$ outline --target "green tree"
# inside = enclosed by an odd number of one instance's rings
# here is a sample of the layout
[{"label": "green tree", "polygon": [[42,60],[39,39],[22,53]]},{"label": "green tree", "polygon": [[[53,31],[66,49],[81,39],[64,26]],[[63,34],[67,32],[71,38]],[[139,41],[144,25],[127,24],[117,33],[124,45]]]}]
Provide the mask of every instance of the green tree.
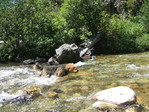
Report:
[{"label": "green tree", "polygon": [[102,12],[101,14],[102,10],[101,0],[65,0],[63,5],[61,9],[61,14],[65,21],[65,23],[66,31],[73,35],[71,37],[71,39],[74,39],[74,41],[83,40],[88,39],[86,38],[92,36],[90,35],[95,35],[103,28],[101,23],[103,22],[101,18],[103,17]]},{"label": "green tree", "polygon": [[5,43],[3,47],[3,50],[1,50],[1,57],[6,57],[3,59],[7,60],[5,59],[15,60],[20,58],[23,59],[30,58],[34,58],[37,56],[47,57],[51,55],[54,51],[54,48],[58,46],[54,41],[56,41],[54,37],[55,33],[55,32],[52,25],[52,11],[54,10],[55,6],[52,2],[50,2],[47,0],[39,1],[41,0],[26,0],[16,3],[14,7],[7,7],[7,11],[1,16],[0,21],[1,26],[0,29],[0,37]]}]

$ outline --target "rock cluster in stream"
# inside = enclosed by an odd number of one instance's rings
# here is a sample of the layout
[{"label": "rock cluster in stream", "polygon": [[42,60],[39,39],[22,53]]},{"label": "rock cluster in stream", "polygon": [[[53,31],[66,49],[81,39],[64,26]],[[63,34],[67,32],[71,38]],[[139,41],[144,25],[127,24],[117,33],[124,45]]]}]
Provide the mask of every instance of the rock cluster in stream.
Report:
[{"label": "rock cluster in stream", "polygon": [[81,45],[79,46],[77,46],[77,45],[73,43],[74,44],[64,44],[60,46],[60,47],[55,50],[56,53],[54,57],[49,58],[49,60],[48,61],[45,59],[37,57],[36,59],[28,59],[23,61],[23,65],[24,63],[25,65],[38,63],[48,62],[49,66],[50,65],[53,65],[67,63],[75,63],[81,61],[82,61],[87,58],[87,59],[90,58],[91,58],[91,51],[88,47],[87,49],[87,46],[82,47]]}]

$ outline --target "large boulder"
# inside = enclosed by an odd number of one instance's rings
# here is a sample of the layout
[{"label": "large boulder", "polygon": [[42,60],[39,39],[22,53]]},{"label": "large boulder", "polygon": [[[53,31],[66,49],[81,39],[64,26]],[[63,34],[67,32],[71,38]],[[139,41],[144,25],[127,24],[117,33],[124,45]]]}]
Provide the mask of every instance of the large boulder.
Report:
[{"label": "large boulder", "polygon": [[[136,109],[136,106],[140,106],[136,104],[136,95],[134,91],[130,88],[125,86],[119,86],[117,87],[116,87],[104,90],[97,93],[92,97],[97,100],[92,106],[94,108],[101,110],[106,110],[121,109],[134,108],[134,109],[135,110],[136,110],[140,109],[137,107]],[[126,111],[132,110],[133,109],[129,109]],[[137,112],[137,111],[130,111],[131,112]]]},{"label": "large boulder", "polygon": [[56,62],[57,60],[60,64],[65,63],[75,63],[82,60],[80,56],[80,54],[79,47],[75,44],[64,44],[57,49],[56,50],[56,56],[57,54]]},{"label": "large boulder", "polygon": [[116,87],[104,90],[99,92],[94,95],[94,98],[98,100],[99,101],[101,101],[113,103],[118,105],[131,104],[135,103],[136,99],[136,95],[135,93],[131,88],[123,86],[120,86]]}]

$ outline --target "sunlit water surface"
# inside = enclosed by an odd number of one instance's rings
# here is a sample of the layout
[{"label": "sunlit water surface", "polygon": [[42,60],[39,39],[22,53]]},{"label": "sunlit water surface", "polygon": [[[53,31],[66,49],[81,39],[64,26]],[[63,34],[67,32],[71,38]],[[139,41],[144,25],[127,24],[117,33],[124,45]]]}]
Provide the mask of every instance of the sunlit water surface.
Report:
[{"label": "sunlit water surface", "polygon": [[[79,66],[79,72],[75,74],[70,74],[67,76],[61,78],[54,76],[50,78],[39,77],[40,71],[34,71],[31,67],[22,65],[14,64],[10,66],[9,64],[0,64],[0,105],[0,112],[99,112],[95,109],[92,109],[92,105],[95,101],[91,99],[91,96],[97,92],[109,88],[119,86],[127,86],[133,89],[136,93],[138,97],[138,101],[141,105],[143,109],[143,112],[149,112],[149,52],[142,53],[131,54],[119,55],[107,55],[99,56],[93,61],[88,61]],[[40,96],[34,98],[26,103],[20,103],[8,102],[17,97],[18,97],[24,88],[29,88],[31,87],[40,88]],[[54,91],[58,93],[57,97],[48,97],[45,95],[49,91]],[[123,112],[123,110],[114,110],[114,112]]]}]

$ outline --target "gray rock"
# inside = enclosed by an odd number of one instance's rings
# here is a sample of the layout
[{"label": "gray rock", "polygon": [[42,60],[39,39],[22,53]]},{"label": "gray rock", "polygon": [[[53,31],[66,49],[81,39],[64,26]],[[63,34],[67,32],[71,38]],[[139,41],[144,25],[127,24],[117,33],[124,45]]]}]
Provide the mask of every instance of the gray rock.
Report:
[{"label": "gray rock", "polygon": [[135,93],[131,88],[123,86],[118,86],[120,87],[116,87],[104,90],[99,92],[94,95],[94,99],[98,99],[96,100],[101,101],[117,104],[119,105],[130,104],[134,104],[136,100],[136,95]]},{"label": "gray rock", "polygon": [[23,63],[23,64],[27,65],[31,64],[35,64],[36,63],[35,60],[31,59],[26,59],[28,60],[24,60]]},{"label": "gray rock", "polygon": [[51,65],[55,65],[59,64],[54,57],[52,57],[48,60],[48,64]]},{"label": "gray rock", "polygon": [[57,49],[56,48],[56,52],[57,58],[56,59],[60,64],[65,63],[75,63],[82,60],[80,56],[80,52],[78,46],[75,44],[64,44],[61,46]]}]

